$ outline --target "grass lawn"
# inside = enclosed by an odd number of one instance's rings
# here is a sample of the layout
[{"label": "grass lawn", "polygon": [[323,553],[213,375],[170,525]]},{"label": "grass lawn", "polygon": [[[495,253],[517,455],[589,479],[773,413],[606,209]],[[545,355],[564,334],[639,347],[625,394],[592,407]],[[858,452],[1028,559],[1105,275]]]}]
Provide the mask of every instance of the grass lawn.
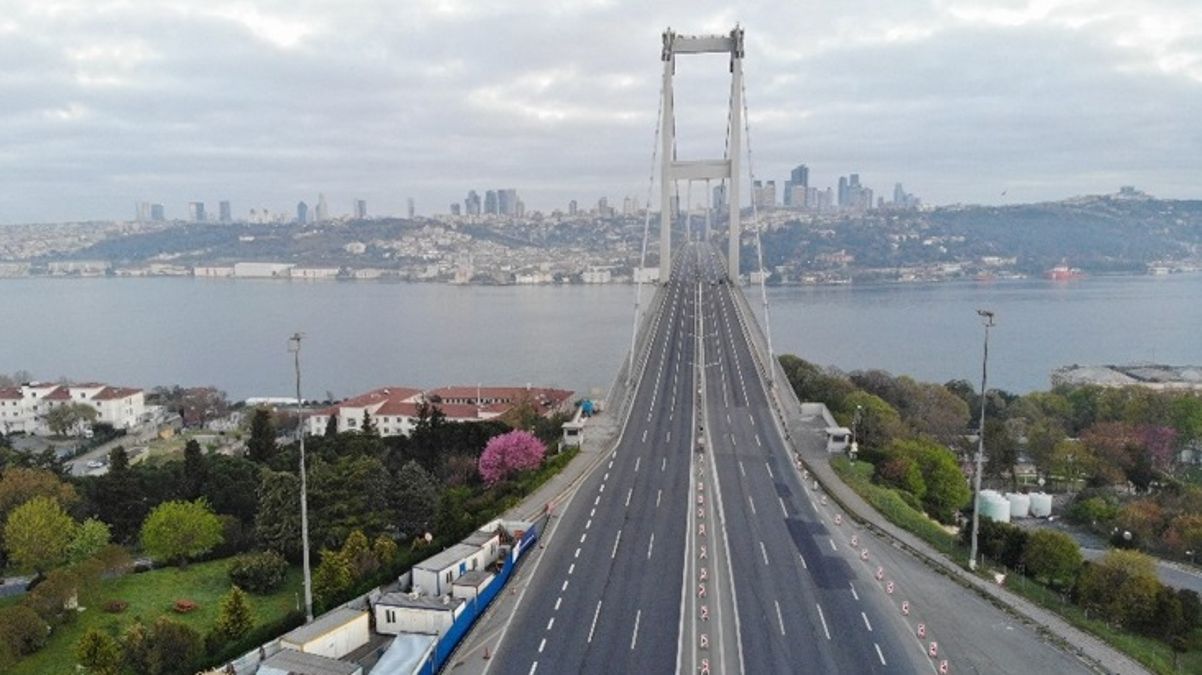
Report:
[{"label": "grass lawn", "polygon": [[[121,630],[139,616],[147,625],[164,613],[182,621],[204,635],[216,620],[219,600],[231,587],[226,573],[233,559],[226,559],[190,564],[187,569],[169,568],[128,575],[102,583],[98,596],[71,624],[59,627],[50,638],[45,648],[21,661],[10,672],[14,674],[75,673],[74,645],[87,629],[115,627]],[[277,621],[296,608],[296,594],[300,592],[302,582],[299,568],[291,568],[281,590],[269,596],[248,595],[257,625]],[[177,614],[170,610],[175,599],[187,599],[200,604],[198,609],[187,614]],[[121,599],[130,604],[122,614],[109,614],[99,608],[110,599]]]},{"label": "grass lawn", "polygon": [[949,533],[938,523],[910,506],[892,489],[872,483],[873,464],[861,461],[852,461],[842,456],[831,459],[832,467],[842,480],[889,521],[919,537],[945,555],[961,564],[965,564],[966,556],[953,535]]}]

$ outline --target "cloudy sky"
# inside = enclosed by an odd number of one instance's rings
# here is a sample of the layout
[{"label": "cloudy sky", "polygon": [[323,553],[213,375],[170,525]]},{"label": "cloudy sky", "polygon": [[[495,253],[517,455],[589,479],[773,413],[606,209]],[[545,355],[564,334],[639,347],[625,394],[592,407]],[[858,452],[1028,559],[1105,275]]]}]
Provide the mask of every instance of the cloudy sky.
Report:
[{"label": "cloudy sky", "polygon": [[[929,202],[1019,202],[1112,191],[1131,183],[1162,197],[1202,197],[1202,3],[1197,0],[1083,0],[783,1],[731,4],[700,1],[515,0],[241,1],[217,0],[0,0],[0,223],[131,217],[136,200],[162,202],[171,216],[183,216],[186,201],[230,199],[237,215],[257,206],[283,211],[324,191],[334,212],[348,212],[354,198],[365,198],[372,213],[399,213],[410,196],[422,213],[444,212],[470,188],[516,187],[530,208],[561,208],[570,197],[591,204],[600,196],[646,195],[660,79],[660,33],[667,25],[682,33],[726,32],[738,21],[747,29],[746,81],[755,175],[780,180],[800,161],[811,166],[811,184],[832,185],[842,173],[858,171],[865,183],[886,194],[897,180]],[[729,77],[722,56],[682,57],[677,73],[679,155],[684,159],[722,153]]]}]

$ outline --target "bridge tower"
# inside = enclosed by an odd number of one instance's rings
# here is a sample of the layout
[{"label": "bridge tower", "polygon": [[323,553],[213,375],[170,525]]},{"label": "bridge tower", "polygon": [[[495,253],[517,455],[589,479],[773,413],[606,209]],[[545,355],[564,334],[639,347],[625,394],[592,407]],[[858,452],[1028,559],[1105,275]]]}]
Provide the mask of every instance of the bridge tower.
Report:
[{"label": "bridge tower", "polygon": [[[670,29],[663,33],[662,138],[661,160],[660,280],[668,281],[671,268],[671,228],[677,214],[673,213],[672,186],[679,180],[726,180],[726,198],[729,214],[729,236],[728,277],[737,282],[739,276],[740,204],[740,157],[743,140],[742,61],[744,53],[743,30],[737,26],[726,35],[685,36],[677,34]],[[676,55],[700,53],[729,53],[731,80],[728,140],[726,158],[718,160],[699,160],[679,161],[675,156],[675,139],[673,81]]]}]

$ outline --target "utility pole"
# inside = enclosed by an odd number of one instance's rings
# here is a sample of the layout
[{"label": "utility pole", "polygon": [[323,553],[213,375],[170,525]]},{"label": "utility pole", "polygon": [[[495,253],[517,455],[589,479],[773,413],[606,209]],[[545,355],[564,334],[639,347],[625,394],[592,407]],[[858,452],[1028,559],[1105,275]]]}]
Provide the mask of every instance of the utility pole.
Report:
[{"label": "utility pole", "polygon": [[994,319],[995,315],[993,311],[977,309],[977,313],[984,320],[984,349],[983,353],[980,416],[978,434],[978,447],[975,461],[974,484],[974,502],[969,569],[975,571],[977,566],[981,477],[983,470],[984,448],[984,432],[986,408],[987,376],[988,346],[990,328],[995,325]]},{"label": "utility pole", "polygon": [[313,613],[312,584],[310,566],[307,506],[307,484],[304,425],[301,416],[302,405],[301,386],[300,352],[303,335],[297,332],[289,340],[289,350],[294,356],[299,446],[300,496],[302,540],[302,559],[304,583],[306,622],[312,622],[314,618]]}]

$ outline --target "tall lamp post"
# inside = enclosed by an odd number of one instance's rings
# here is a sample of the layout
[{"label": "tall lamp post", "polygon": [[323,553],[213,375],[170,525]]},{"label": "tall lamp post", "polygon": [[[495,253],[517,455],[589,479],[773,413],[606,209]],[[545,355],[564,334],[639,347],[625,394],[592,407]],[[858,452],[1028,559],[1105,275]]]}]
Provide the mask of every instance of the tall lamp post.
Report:
[{"label": "tall lamp post", "polygon": [[977,309],[977,313],[984,320],[984,349],[983,354],[980,417],[978,433],[978,446],[975,461],[974,484],[974,502],[972,526],[971,549],[969,564],[970,570],[976,570],[977,566],[981,477],[983,470],[984,448],[984,434],[986,403],[988,347],[990,328],[995,325],[994,319],[995,315],[993,311]]},{"label": "tall lamp post", "polygon": [[298,430],[299,440],[300,501],[301,511],[302,546],[303,550],[302,557],[305,602],[306,622],[312,622],[314,618],[313,614],[312,585],[310,568],[307,505],[307,486],[304,425],[301,418],[302,410],[300,356],[301,343],[303,336],[298,331],[289,340],[289,351],[294,354]]}]

